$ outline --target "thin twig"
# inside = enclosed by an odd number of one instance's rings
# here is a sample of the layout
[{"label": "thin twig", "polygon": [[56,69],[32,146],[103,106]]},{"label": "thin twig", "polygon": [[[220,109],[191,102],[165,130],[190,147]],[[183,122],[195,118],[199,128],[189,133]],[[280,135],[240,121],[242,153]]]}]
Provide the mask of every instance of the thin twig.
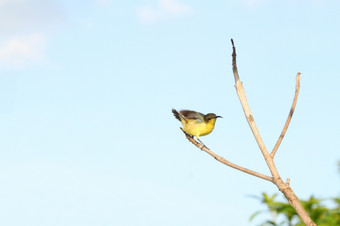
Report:
[{"label": "thin twig", "polygon": [[269,176],[253,171],[235,164],[228,161],[222,157],[218,155],[205,146],[198,142],[191,136],[184,132],[182,128],[181,129],[184,133],[185,134],[187,139],[197,147],[203,151],[204,151],[213,157],[218,161],[226,165],[238,170],[246,173],[260,178],[271,182],[273,183],[273,178]]},{"label": "thin twig", "polygon": [[287,119],[283,129],[270,155],[273,159],[282,141],[287,130],[293,115],[297,101],[300,88],[300,72],[298,72],[296,78],[296,85],[295,94],[291,108]]},{"label": "thin twig", "polygon": [[232,56],[232,66],[235,82],[236,85],[237,81],[239,81],[238,70],[237,71],[236,60],[236,50],[234,44],[233,39],[231,39],[233,51]]}]

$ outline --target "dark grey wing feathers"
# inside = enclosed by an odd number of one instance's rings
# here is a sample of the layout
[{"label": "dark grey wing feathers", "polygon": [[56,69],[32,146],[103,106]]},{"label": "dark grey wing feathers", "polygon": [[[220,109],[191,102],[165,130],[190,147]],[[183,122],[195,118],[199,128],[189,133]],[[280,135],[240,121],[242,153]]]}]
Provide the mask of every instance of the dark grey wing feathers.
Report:
[{"label": "dark grey wing feathers", "polygon": [[180,112],[180,113],[184,118],[189,119],[195,119],[203,122],[204,120],[204,114],[198,112],[187,110],[183,110],[181,111]]}]

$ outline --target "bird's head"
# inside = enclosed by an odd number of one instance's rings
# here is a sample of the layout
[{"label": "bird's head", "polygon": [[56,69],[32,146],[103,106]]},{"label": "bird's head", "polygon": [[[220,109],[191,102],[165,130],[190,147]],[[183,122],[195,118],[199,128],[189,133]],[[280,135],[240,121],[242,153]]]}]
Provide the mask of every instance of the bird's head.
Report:
[{"label": "bird's head", "polygon": [[216,114],[212,113],[208,113],[210,114],[206,114],[204,117],[205,122],[207,122],[212,121],[210,120],[216,121],[217,118],[224,118],[221,116],[216,116]]}]

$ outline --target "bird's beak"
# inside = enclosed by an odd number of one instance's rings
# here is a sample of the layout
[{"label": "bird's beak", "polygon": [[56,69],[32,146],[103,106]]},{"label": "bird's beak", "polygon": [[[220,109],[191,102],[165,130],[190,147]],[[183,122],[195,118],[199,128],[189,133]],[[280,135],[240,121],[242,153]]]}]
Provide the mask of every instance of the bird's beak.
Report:
[{"label": "bird's beak", "polygon": [[221,116],[217,116],[214,118],[224,118]]}]

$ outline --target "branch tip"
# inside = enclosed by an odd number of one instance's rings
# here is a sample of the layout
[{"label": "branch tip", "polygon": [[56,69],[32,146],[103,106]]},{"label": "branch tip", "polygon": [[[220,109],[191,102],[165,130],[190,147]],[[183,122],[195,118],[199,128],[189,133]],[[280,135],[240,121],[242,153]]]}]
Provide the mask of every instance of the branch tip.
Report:
[{"label": "branch tip", "polygon": [[288,116],[286,122],[280,135],[270,155],[273,159],[284,137],[289,125],[293,115],[296,105],[299,92],[300,88],[300,72],[298,72],[296,78],[296,84],[295,93],[292,105]]},{"label": "branch tip", "polygon": [[236,48],[235,48],[233,39],[231,39],[232,46],[233,50],[232,55],[232,66],[235,82],[235,86],[238,80],[239,82],[239,78],[236,62]]}]

